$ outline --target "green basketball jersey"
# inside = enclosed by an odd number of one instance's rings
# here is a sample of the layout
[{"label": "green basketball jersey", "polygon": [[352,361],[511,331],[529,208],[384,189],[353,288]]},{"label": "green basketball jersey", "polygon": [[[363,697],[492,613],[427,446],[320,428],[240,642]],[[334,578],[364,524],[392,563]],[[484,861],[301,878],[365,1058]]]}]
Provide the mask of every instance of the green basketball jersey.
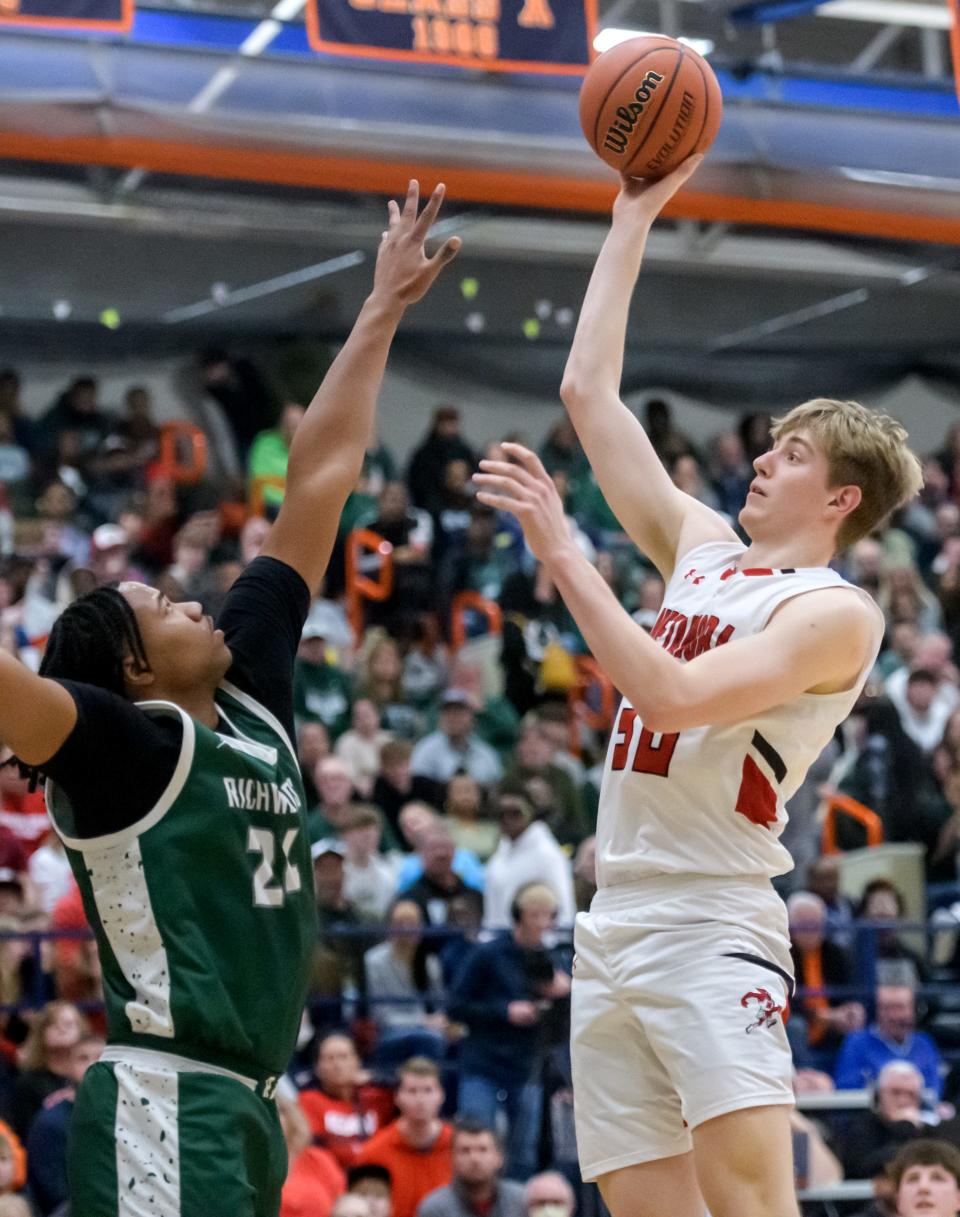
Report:
[{"label": "green basketball jersey", "polygon": [[84,907],[99,946],[110,1043],[167,1050],[245,1073],[279,1074],[287,1067],[299,1029],[317,926],[304,791],[294,748],[280,722],[251,697],[225,682],[216,693],[217,708],[233,733],[213,731],[170,702],[139,703],[147,714],[179,716],[184,729],[179,761],[164,795],[149,813],[130,828],[93,839],[77,837],[69,801],[62,790],[48,782],[48,806],[81,891]]}]

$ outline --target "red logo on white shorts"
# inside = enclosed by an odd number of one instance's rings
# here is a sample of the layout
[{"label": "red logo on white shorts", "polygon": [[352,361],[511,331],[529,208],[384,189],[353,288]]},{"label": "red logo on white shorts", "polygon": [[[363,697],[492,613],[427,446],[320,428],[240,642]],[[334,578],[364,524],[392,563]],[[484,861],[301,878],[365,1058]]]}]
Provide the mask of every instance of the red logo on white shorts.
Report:
[{"label": "red logo on white shorts", "polygon": [[759,1028],[774,1026],[783,1011],[783,1006],[776,1003],[771,994],[765,988],[758,988],[743,995],[740,1001],[742,1007],[750,1011],[754,1020],[744,1028],[748,1034]]}]

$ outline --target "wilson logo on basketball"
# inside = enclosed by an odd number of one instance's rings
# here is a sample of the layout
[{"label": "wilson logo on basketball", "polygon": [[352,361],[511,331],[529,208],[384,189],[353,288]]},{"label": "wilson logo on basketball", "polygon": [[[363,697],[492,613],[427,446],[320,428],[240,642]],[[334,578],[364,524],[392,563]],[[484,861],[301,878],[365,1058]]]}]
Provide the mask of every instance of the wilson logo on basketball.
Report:
[{"label": "wilson logo on basketball", "polygon": [[753,1019],[745,1028],[747,1035],[758,1029],[775,1025],[783,1010],[783,1006],[777,1003],[770,993],[765,988],[760,987],[743,995],[740,1001],[741,1006],[751,1012]]},{"label": "wilson logo on basketball", "polygon": [[609,151],[620,154],[626,150],[629,136],[633,133],[646,106],[653,94],[664,79],[663,75],[652,70],[647,72],[634,94],[634,100],[623,106],[619,106],[616,111],[617,119],[608,127],[603,146]]}]

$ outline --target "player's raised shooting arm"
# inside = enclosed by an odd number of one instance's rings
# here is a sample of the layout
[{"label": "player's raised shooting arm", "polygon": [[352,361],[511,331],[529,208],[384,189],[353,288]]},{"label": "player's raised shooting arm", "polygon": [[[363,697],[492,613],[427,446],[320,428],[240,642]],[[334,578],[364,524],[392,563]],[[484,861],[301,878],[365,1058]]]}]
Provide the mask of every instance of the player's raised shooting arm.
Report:
[{"label": "player's raised shooting arm", "polygon": [[[650,227],[664,205],[688,178],[700,159],[692,158],[672,174],[655,183],[625,182],[614,208],[613,223],[599,255],[585,296],[561,388],[561,397],[605,497],[631,539],[668,580],[678,554],[706,540],[737,540],[721,517],[675,487],[638,419],[619,398],[628,316]],[[646,297],[641,289],[637,309],[657,309],[657,299]]]},{"label": "player's raised shooting arm", "polygon": [[13,656],[0,651],[0,740],[10,748],[18,759],[29,765],[39,765],[50,759],[66,740],[77,721],[76,703],[66,689],[55,681],[39,676]]},{"label": "player's raised shooting arm", "polygon": [[391,200],[389,226],[380,244],[373,287],[344,346],[338,354],[298,428],[290,450],[285,496],[281,509],[261,552],[280,560],[297,570],[314,593],[325,571],[336,535],[340,513],[360,474],[366,445],[372,432],[377,399],[391,343],[404,311],[426,293],[442,267],[454,257],[460,246],[459,238],[451,238],[429,259],[423,245],[442,202],[444,188],[439,185],[418,217],[419,188],[412,181],[402,210]]}]

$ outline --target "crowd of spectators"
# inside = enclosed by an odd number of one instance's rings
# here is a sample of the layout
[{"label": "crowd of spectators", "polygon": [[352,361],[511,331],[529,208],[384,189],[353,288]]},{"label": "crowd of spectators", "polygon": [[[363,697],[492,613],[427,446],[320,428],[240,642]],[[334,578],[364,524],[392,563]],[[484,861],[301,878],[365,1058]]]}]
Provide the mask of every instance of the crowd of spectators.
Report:
[{"label": "crowd of spectators", "polygon": [[[438,407],[427,435],[404,462],[376,439],[343,516],[335,557],[304,629],[295,672],[297,743],[308,800],[319,931],[298,1053],[278,1095],[291,1161],[283,1217],[566,1217],[591,1202],[577,1183],[568,1044],[572,920],[595,892],[594,839],[606,730],[598,687],[584,676],[585,641],[513,520],[475,502],[470,480],[481,452],[464,436],[457,407]],[[868,1088],[863,1110],[797,1122],[799,1182],[879,1177],[898,1153],[935,1142],[960,1147],[960,1003],[952,997],[960,954],[960,677],[952,659],[960,627],[960,425],[924,463],[924,491],[883,528],[837,558],[841,573],[874,595],[888,622],[883,649],[863,696],[792,801],[787,841],[798,865],[777,884],[787,903],[798,990],[787,1022],[800,1092]],[[186,479],[166,459],[149,392],[131,385],[118,412],[103,408],[94,380],[78,376],[39,421],[23,416],[17,373],[0,373],[0,645],[35,666],[52,622],[71,598],[100,583],[132,576],[217,613],[235,577],[257,553],[282,496],[287,452],[304,407],[271,401],[256,370],[214,351],[202,361],[202,379],[248,475]],[[75,1084],[103,1046],[98,968],[75,884],[38,792],[34,791],[0,752],[0,1046],[0,1194],[20,1192],[43,1217],[65,1202],[64,1151]],[[569,423],[561,417],[539,449],[565,500],[572,534],[643,628],[655,623],[664,583],[634,550],[605,502]],[[770,416],[753,413],[700,447],[677,427],[666,402],[647,402],[644,423],[675,484],[735,521],[752,476],[750,462],[768,444]],[[824,801],[842,795],[872,811],[885,842],[911,846],[912,881],[879,869],[852,890],[843,859],[868,841],[862,820],[840,819],[837,852],[822,851]],[[360,629],[349,595],[348,535],[363,528],[387,542],[362,549],[358,571],[373,581],[391,564],[390,594],[362,603]],[[955,1159],[926,1149],[908,1169],[956,1178]],[[893,1184],[878,1187],[871,1214],[896,1214]],[[495,632],[485,603],[500,610]]]}]

